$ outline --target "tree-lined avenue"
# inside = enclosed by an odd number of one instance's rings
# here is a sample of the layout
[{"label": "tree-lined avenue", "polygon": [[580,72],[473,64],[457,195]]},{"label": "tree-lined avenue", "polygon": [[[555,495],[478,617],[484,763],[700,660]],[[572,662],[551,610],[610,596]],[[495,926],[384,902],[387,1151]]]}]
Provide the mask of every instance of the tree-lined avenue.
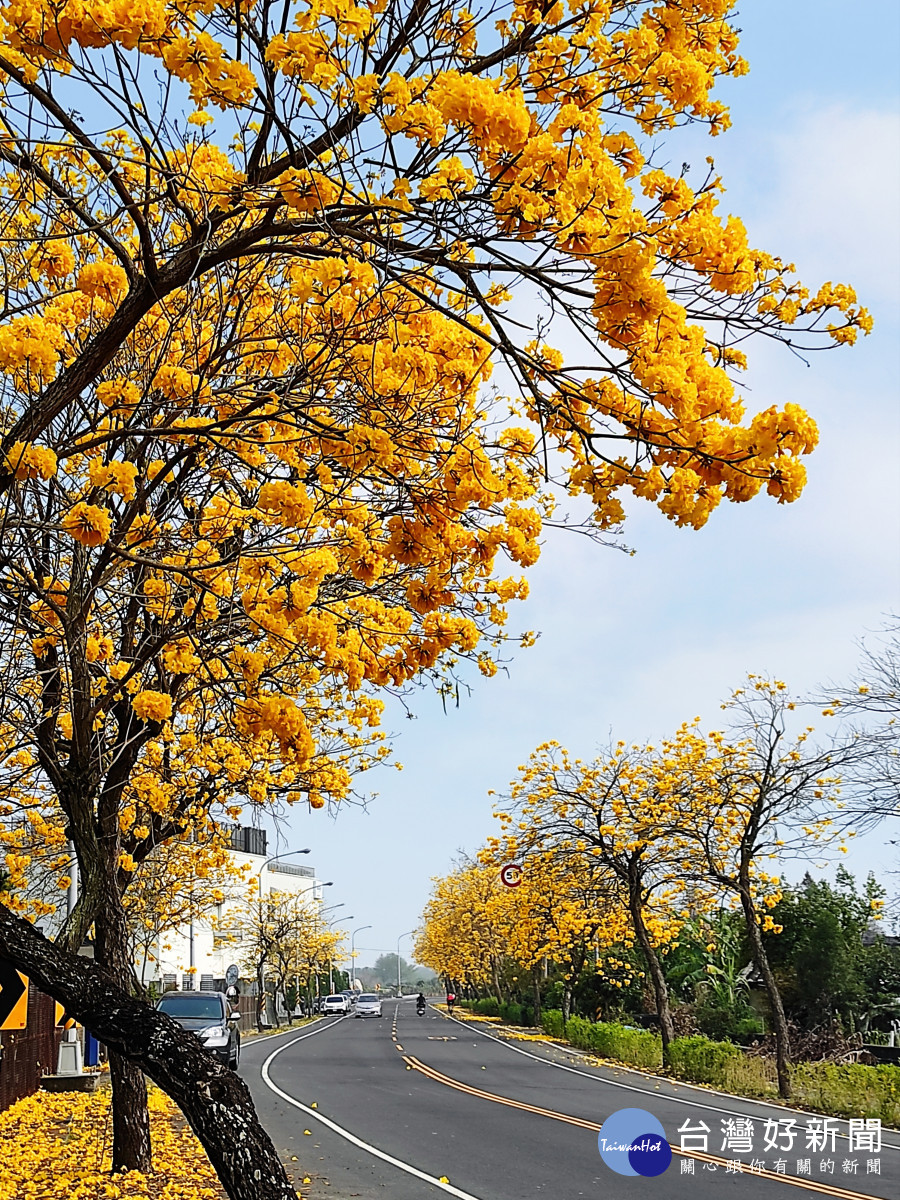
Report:
[{"label": "tree-lined avenue", "polygon": [[[519,1200],[527,1196],[579,1197],[602,1191],[613,1200],[633,1194],[639,1181],[616,1175],[601,1162],[596,1132],[611,1112],[628,1107],[646,1108],[661,1120],[676,1152],[668,1172],[647,1184],[662,1199],[683,1197],[686,1190],[711,1197],[721,1191],[725,1177],[732,1197],[798,1197],[802,1191],[841,1197],[895,1195],[900,1181],[900,1137],[886,1133],[880,1157],[881,1176],[865,1175],[867,1154],[858,1154],[863,1175],[843,1174],[842,1163],[848,1158],[845,1121],[840,1122],[835,1153],[818,1154],[802,1149],[805,1125],[811,1114],[731,1097],[626,1071],[593,1067],[537,1040],[522,1046],[500,1044],[480,1028],[449,1020],[432,1007],[419,1019],[410,1003],[386,1004],[383,1021],[342,1020],[305,1036],[263,1041],[247,1047],[242,1070],[262,1118],[278,1149],[290,1160],[295,1155],[312,1178],[310,1197],[347,1194],[366,1198],[387,1193],[398,1200],[461,1193],[479,1200]],[[726,1160],[763,1158],[761,1130],[766,1118],[796,1118],[796,1150],[778,1155],[789,1162],[784,1180],[771,1177],[772,1151],[764,1175],[727,1172]],[[696,1155],[693,1175],[683,1175],[677,1130],[686,1120],[709,1125],[709,1155]],[[756,1155],[720,1151],[722,1121],[744,1116],[756,1120]],[[361,1144],[374,1148],[436,1181],[432,1185],[375,1156]],[[813,1157],[813,1175],[808,1178],[789,1178],[798,1157]],[[817,1169],[820,1158],[832,1158],[835,1174],[820,1174]],[[358,1139],[350,1143],[321,1118]]]}]

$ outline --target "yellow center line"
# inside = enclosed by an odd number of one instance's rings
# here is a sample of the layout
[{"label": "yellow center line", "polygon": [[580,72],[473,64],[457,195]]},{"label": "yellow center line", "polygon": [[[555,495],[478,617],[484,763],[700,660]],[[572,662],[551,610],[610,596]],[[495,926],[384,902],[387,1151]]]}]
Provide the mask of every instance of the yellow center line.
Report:
[{"label": "yellow center line", "polygon": [[[597,1132],[602,1129],[602,1125],[588,1120],[526,1103],[485,1091],[451,1078],[424,1064],[412,1056],[404,1056],[404,1061],[411,1067],[437,1082],[462,1092],[503,1105]],[[761,1168],[739,1172],[744,1175],[771,1180],[845,1200],[878,1200],[869,1194],[857,1192],[826,1183],[775,1172]],[[686,1151],[672,1147],[673,1154],[724,1167],[734,1161],[699,1151]]]}]

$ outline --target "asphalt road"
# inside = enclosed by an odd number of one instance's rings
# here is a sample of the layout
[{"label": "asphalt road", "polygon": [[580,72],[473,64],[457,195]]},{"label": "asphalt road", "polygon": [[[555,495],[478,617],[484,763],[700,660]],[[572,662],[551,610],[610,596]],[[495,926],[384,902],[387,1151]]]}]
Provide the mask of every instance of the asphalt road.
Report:
[{"label": "asphalt road", "polygon": [[[412,1200],[451,1195],[460,1200],[524,1200],[533,1196],[565,1200],[593,1196],[622,1200],[647,1195],[659,1199],[798,1200],[811,1193],[850,1200],[861,1195],[893,1200],[900,1196],[900,1135],[885,1133],[880,1152],[849,1148],[847,1121],[838,1121],[834,1150],[807,1148],[809,1114],[648,1078],[637,1073],[586,1066],[582,1059],[537,1041],[502,1043],[486,1028],[454,1022],[432,1008],[420,1019],[411,1001],[385,1002],[383,1019],[328,1018],[295,1032],[244,1043],[241,1073],[252,1090],[261,1118],[299,1184],[307,1174],[312,1180],[302,1191],[313,1199]],[[675,1153],[668,1171],[655,1178],[619,1176],[604,1163],[598,1151],[598,1128],[611,1113],[624,1108],[642,1108],[661,1121]],[[722,1146],[727,1122],[753,1121],[753,1152]],[[708,1127],[707,1154],[678,1154],[683,1124]],[[792,1139],[784,1126],[774,1149],[763,1148],[766,1118],[795,1121]],[[799,1162],[809,1159],[808,1174],[797,1174]]]}]

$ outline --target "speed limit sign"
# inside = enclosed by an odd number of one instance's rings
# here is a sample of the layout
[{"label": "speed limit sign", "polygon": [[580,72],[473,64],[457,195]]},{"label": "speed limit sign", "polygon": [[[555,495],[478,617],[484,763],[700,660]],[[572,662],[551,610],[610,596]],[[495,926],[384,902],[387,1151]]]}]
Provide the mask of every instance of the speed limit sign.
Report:
[{"label": "speed limit sign", "polygon": [[508,887],[517,887],[521,883],[522,877],[522,867],[516,863],[510,863],[505,865],[501,868],[500,875],[501,882]]}]

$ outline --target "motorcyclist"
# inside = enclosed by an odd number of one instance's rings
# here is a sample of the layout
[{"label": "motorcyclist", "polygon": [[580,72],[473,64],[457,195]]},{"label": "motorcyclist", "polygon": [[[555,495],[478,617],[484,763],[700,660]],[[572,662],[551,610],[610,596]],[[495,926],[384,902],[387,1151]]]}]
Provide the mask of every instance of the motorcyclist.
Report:
[{"label": "motorcyclist", "polygon": [[417,1011],[420,1015],[424,1012],[426,1007],[426,1003],[424,995],[420,992],[417,997]]},{"label": "motorcyclist", "polygon": [[452,991],[448,991],[446,1000],[448,1012],[452,1012],[452,1008],[456,1001],[456,996]]}]

